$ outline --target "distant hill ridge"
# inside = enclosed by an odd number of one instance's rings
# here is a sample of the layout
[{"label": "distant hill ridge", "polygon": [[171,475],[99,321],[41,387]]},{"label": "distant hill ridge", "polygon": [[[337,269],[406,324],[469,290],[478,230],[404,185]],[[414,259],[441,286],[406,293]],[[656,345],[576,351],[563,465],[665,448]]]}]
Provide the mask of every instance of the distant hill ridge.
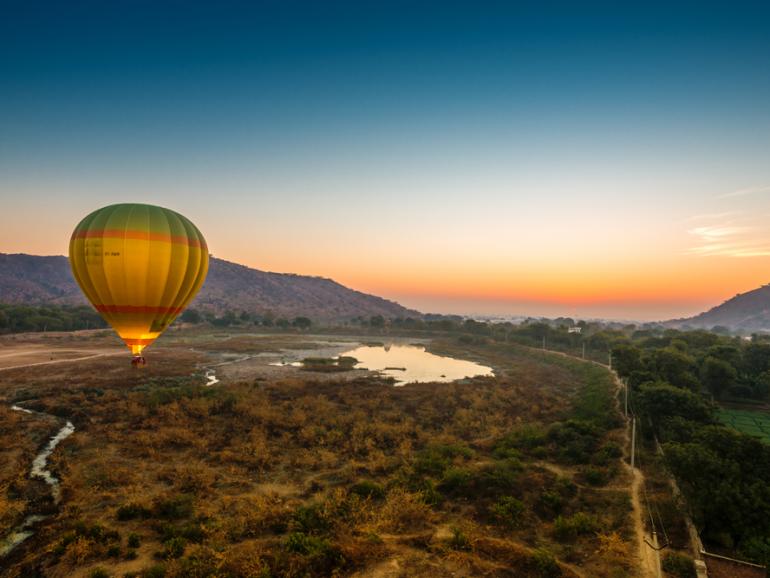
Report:
[{"label": "distant hill ridge", "polygon": [[[359,316],[381,315],[389,318],[422,316],[419,312],[408,309],[394,302],[348,288],[328,278],[266,272],[212,257],[206,282],[191,307],[204,311],[222,312],[228,309],[256,313],[271,312],[277,316],[305,315],[318,320],[344,319]],[[0,302],[16,304],[82,304],[87,302],[72,277],[67,257],[62,256],[44,256],[0,253]]]},{"label": "distant hill ridge", "polygon": [[705,312],[690,318],[671,320],[665,324],[678,327],[689,326],[695,328],[701,328],[710,329],[716,326],[721,326],[744,333],[761,332],[770,332],[770,283],[753,290],[739,294],[719,305]]}]

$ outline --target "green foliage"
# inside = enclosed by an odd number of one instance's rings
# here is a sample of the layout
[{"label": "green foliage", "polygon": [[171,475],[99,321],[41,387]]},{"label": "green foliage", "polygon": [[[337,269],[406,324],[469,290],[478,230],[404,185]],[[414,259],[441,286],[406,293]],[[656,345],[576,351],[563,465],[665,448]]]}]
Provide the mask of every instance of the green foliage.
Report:
[{"label": "green foliage", "polygon": [[339,549],[333,546],[327,539],[315,536],[308,535],[301,532],[292,532],[287,537],[285,543],[285,548],[289,552],[301,555],[307,559],[307,564],[312,572],[308,575],[327,575],[343,565],[345,560]]},{"label": "green foliage", "polygon": [[562,571],[557,561],[551,552],[544,548],[539,548],[533,553],[533,558],[538,575],[542,578],[557,578],[562,576]]},{"label": "green foliage", "polygon": [[385,491],[382,486],[372,481],[364,480],[353,485],[350,489],[351,494],[357,495],[363,498],[370,498],[376,500],[381,500],[385,498]]},{"label": "green foliage", "polygon": [[203,320],[201,315],[197,310],[192,308],[188,308],[183,312],[179,318],[182,322],[194,324],[198,324]]},{"label": "green foliage", "polygon": [[441,477],[443,474],[457,458],[470,458],[473,454],[472,450],[466,446],[457,444],[451,445],[442,445],[438,444],[429,446],[419,452],[414,466],[415,471],[419,474],[429,475],[437,477]]},{"label": "green foliage", "polygon": [[136,503],[128,503],[119,507],[116,513],[117,520],[121,521],[125,521],[137,519],[145,519],[152,516],[152,512],[148,509]]},{"label": "green foliage", "polygon": [[647,418],[657,429],[665,420],[675,417],[681,417],[695,422],[708,423],[714,421],[714,406],[697,394],[690,391],[673,386],[664,382],[642,384],[635,397],[641,415]]},{"label": "green foliage", "polygon": [[0,334],[39,331],[68,331],[99,328],[104,328],[108,325],[93,308],[86,306],[65,306],[51,305],[39,306],[17,305],[6,305],[0,304]]},{"label": "green foliage", "polygon": [[494,456],[499,459],[511,457],[518,457],[520,452],[530,453],[536,448],[542,447],[547,441],[546,432],[540,428],[534,425],[527,424],[519,427],[508,433],[495,444],[493,451]]},{"label": "green foliage", "polygon": [[176,520],[188,518],[194,513],[194,506],[193,501],[195,497],[191,494],[179,494],[170,497],[156,500],[154,507],[154,513],[157,518],[168,520]]},{"label": "green foliage", "polygon": [[498,496],[504,494],[509,494],[516,489],[523,468],[521,462],[516,459],[507,459],[498,461],[481,469],[477,476],[475,489],[483,495],[490,496]]},{"label": "green foliage", "polygon": [[137,534],[132,532],[128,535],[127,542],[127,546],[130,548],[138,548],[141,543],[141,537]]},{"label": "green foliage", "polygon": [[696,573],[693,559],[687,555],[675,552],[667,552],[662,561],[662,567],[665,572],[677,578],[696,578]]},{"label": "green foliage", "polygon": [[471,545],[470,541],[464,532],[459,527],[453,526],[451,529],[452,535],[449,541],[449,547],[454,550],[466,551],[471,549]]},{"label": "green foliage", "polygon": [[545,518],[552,518],[561,512],[565,503],[565,498],[559,493],[552,490],[541,492],[534,507],[538,514]]},{"label": "green foliage", "polygon": [[156,564],[142,571],[141,576],[143,578],[165,578],[166,572],[166,568],[164,564]]},{"label": "green foliage", "polygon": [[666,347],[666,348],[654,350],[650,355],[648,365],[662,380],[680,388],[689,389],[693,391],[698,391],[700,387],[700,383],[696,377],[697,367],[694,359],[689,355],[673,347]]},{"label": "green foliage", "polygon": [[299,317],[295,317],[292,323],[293,326],[303,330],[309,329],[312,325],[312,321],[308,317],[300,316]]},{"label": "green foliage", "polygon": [[554,523],[554,533],[559,540],[566,541],[570,541],[576,539],[577,537],[596,533],[599,529],[598,519],[594,516],[583,512],[579,512],[569,517],[558,516]]},{"label": "green foliage", "polygon": [[505,526],[512,528],[519,526],[525,507],[523,502],[512,496],[504,496],[491,506],[490,512],[499,523]]},{"label": "green foliage", "polygon": [[169,559],[179,558],[183,555],[187,544],[187,540],[181,536],[177,536],[164,541],[164,549],[162,553],[163,557]]},{"label": "green foliage", "polygon": [[726,391],[732,389],[735,384],[737,376],[737,371],[729,362],[710,356],[705,358],[700,369],[701,381],[704,386],[716,399],[721,399]]},{"label": "green foliage", "polygon": [[759,538],[770,536],[770,486],[766,483],[770,476],[770,447],[758,440],[721,426],[696,424],[680,438],[674,437],[678,429],[670,433],[670,441],[664,444],[666,463],[679,482],[689,506],[705,540],[730,548],[735,544],[738,548]]},{"label": "green foliage", "polygon": [[602,468],[598,468],[593,466],[588,466],[583,468],[580,472],[587,484],[594,486],[601,486],[606,485],[609,480],[609,474],[607,470]]},{"label": "green foliage", "polygon": [[111,574],[105,569],[101,567],[97,567],[92,569],[89,574],[89,578],[110,578]]},{"label": "green foliage", "polygon": [[547,438],[553,453],[562,461],[572,464],[585,464],[590,463],[592,457],[598,448],[603,436],[601,429],[591,422],[576,420],[569,420],[565,422],[556,422],[548,428]]},{"label": "green foliage", "polygon": [[323,504],[317,503],[306,506],[301,506],[296,509],[292,519],[294,528],[301,534],[324,534],[330,529],[331,523],[324,511]]},{"label": "green foliage", "polygon": [[615,345],[612,349],[612,362],[613,367],[618,374],[623,377],[627,377],[635,371],[643,370],[644,367],[642,361],[641,350],[634,345],[627,343],[622,343]]},{"label": "green foliage", "polygon": [[438,488],[442,492],[451,495],[465,495],[470,491],[473,480],[473,474],[468,470],[463,468],[451,467],[445,471]]}]

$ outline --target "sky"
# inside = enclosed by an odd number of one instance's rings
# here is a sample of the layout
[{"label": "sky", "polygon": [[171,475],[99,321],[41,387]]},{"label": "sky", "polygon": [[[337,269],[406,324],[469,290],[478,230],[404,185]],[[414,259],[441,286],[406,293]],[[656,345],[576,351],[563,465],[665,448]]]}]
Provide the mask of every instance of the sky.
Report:
[{"label": "sky", "polygon": [[324,1],[186,2],[37,2],[0,0],[0,253],[66,254],[70,232],[86,213],[114,202],[143,202],[175,209],[197,223],[215,256],[264,270],[324,276],[426,312],[593,317],[651,320],[690,315],[770,281],[770,5],[763,3],[633,3]]}]

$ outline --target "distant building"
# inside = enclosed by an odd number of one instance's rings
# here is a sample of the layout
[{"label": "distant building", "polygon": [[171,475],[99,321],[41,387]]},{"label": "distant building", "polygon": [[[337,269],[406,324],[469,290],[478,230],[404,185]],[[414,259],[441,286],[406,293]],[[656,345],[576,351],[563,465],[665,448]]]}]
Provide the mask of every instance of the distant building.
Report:
[{"label": "distant building", "polygon": [[574,333],[579,334],[582,332],[582,328],[583,327],[579,326],[568,327],[568,333]]}]

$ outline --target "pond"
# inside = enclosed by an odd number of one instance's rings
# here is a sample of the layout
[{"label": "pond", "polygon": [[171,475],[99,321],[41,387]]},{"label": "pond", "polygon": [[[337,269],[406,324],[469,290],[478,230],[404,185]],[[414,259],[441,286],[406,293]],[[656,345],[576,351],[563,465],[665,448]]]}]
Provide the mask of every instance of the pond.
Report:
[{"label": "pond", "polygon": [[436,355],[426,351],[423,346],[390,344],[382,346],[360,346],[342,353],[341,356],[353,357],[359,361],[355,368],[377,371],[394,378],[397,386],[415,382],[449,382],[468,377],[493,375],[493,369],[474,362]]}]

